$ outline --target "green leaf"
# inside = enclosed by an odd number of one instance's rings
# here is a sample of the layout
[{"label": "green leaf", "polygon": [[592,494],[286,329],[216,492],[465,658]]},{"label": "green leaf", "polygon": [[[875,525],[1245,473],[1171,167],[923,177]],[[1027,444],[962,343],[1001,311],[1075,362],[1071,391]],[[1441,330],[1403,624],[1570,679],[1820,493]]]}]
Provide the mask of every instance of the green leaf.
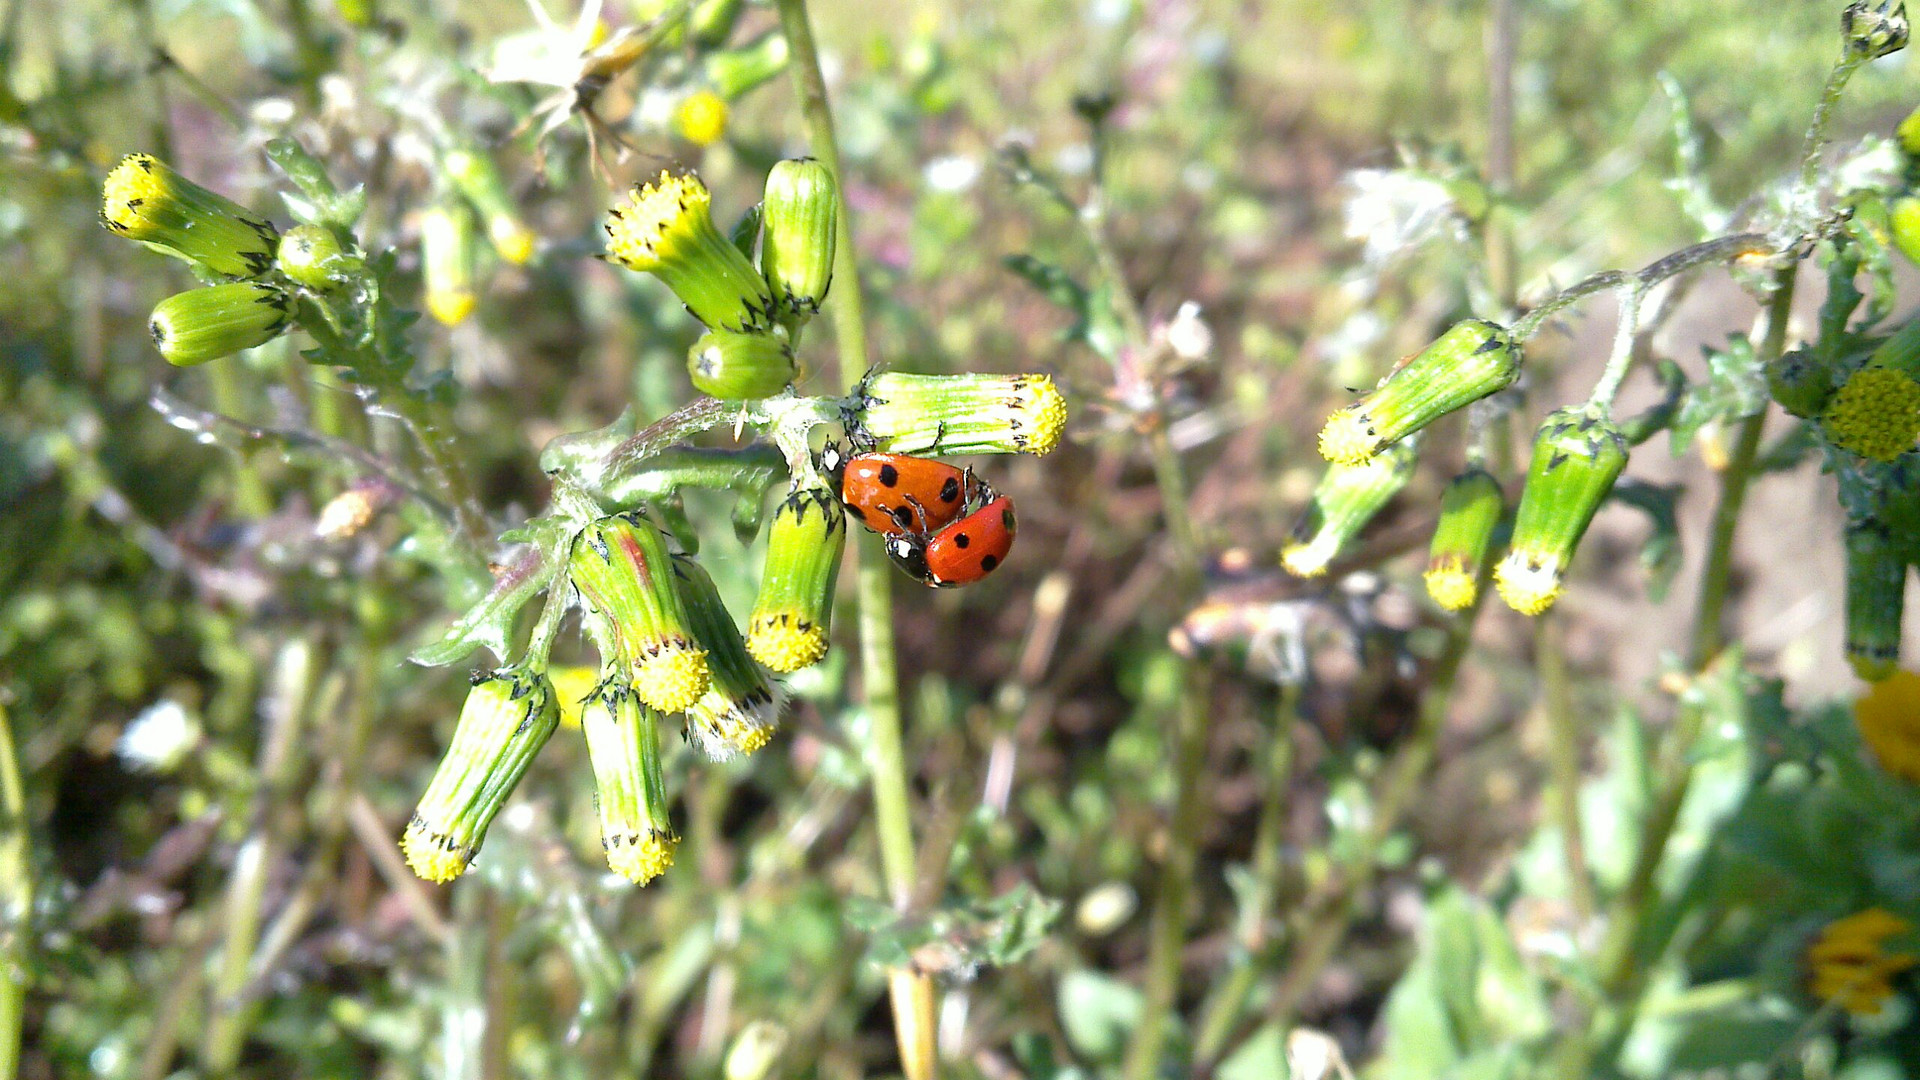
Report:
[{"label": "green leaf", "polygon": [[1291,1075],[1287,1052],[1287,1034],[1278,1024],[1270,1023],[1261,1027],[1220,1064],[1215,1074],[1221,1080],[1287,1080]]},{"label": "green leaf", "polygon": [[1649,598],[1656,602],[1663,601],[1681,564],[1676,502],[1683,490],[1679,485],[1660,485],[1623,476],[1610,493],[1610,498],[1645,513],[1652,526],[1652,532],[1642,546],[1639,560],[1647,575],[1646,589]]},{"label": "green leaf", "polygon": [[850,901],[845,916],[852,927],[871,936],[869,958],[882,967],[899,967],[911,964],[970,977],[982,967],[1004,967],[1021,961],[1044,941],[1063,910],[1060,901],[1041,895],[1023,883],[1001,895],[984,901],[947,904],[914,917],[904,917],[890,907],[869,899]]},{"label": "green leaf", "polygon": [[1731,335],[1724,349],[1705,350],[1708,366],[1708,379],[1690,387],[1671,425],[1670,441],[1673,454],[1677,457],[1685,452],[1700,429],[1711,421],[1726,426],[1762,411],[1771,399],[1764,371],[1755,356],[1751,342],[1744,335]]}]

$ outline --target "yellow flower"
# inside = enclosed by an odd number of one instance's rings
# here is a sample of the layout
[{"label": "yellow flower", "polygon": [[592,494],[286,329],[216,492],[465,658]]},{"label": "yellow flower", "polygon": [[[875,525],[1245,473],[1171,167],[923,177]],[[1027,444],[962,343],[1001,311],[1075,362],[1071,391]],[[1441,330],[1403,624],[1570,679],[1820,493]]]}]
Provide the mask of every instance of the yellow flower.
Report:
[{"label": "yellow flower", "polygon": [[1887,939],[1912,933],[1912,923],[1880,908],[1870,908],[1828,924],[1807,951],[1810,993],[1823,1001],[1835,1003],[1856,1016],[1876,1016],[1892,993],[1891,978],[1920,964],[1920,957],[1901,952],[1888,953],[1884,947]]},{"label": "yellow flower", "polygon": [[1920,384],[1903,372],[1890,367],[1870,365],[1854,373],[1840,388],[1821,421],[1829,436],[1839,447],[1862,457],[1889,462],[1912,449],[1920,430]]},{"label": "yellow flower", "polygon": [[1855,719],[1863,739],[1885,771],[1920,784],[1920,674],[1904,670],[1896,670],[1887,678],[1871,685],[1869,692],[1856,701],[1854,708]]},{"label": "yellow flower", "polygon": [[711,91],[700,90],[683,99],[676,110],[675,123],[678,130],[685,139],[697,146],[707,146],[719,141],[724,136],[729,116],[729,107],[726,101]]}]

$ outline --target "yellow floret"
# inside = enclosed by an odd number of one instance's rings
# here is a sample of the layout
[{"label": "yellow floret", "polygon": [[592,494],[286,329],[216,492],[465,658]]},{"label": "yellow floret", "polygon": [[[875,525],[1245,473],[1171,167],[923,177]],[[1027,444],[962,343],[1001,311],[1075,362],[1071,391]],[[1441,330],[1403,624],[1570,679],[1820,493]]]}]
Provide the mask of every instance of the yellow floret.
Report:
[{"label": "yellow floret", "polygon": [[1032,418],[1032,430],[1022,452],[1045,456],[1057,447],[1067,416],[1067,407],[1064,397],[1049,375],[1029,376],[1029,386],[1032,396],[1027,408]]},{"label": "yellow floret", "polygon": [[148,203],[156,203],[169,196],[171,170],[149,154],[133,154],[126,157],[108,176],[103,186],[103,218],[116,231],[137,236],[145,221],[140,209]]},{"label": "yellow floret", "polygon": [[681,102],[676,111],[675,122],[680,133],[688,142],[705,147],[718,141],[724,136],[729,116],[729,106],[725,100],[711,91],[703,90],[691,94]]},{"label": "yellow floret", "polygon": [[692,174],[674,174],[664,169],[656,181],[632,189],[626,203],[613,209],[607,227],[609,236],[608,253],[612,260],[636,271],[651,270],[663,260],[673,256],[676,246],[690,236],[698,221],[709,214],[710,193],[701,180]]},{"label": "yellow floret", "polygon": [[825,655],[828,647],[827,634],[821,626],[808,620],[796,611],[775,611],[757,614],[752,621],[746,643],[748,651],[754,658],[774,672],[784,674],[800,670],[817,662]]},{"label": "yellow floret", "polygon": [[656,643],[633,662],[632,687],[642,702],[662,712],[682,712],[701,698],[710,686],[710,675],[705,652],[682,639]]},{"label": "yellow floret", "polygon": [[1472,606],[1478,595],[1478,583],[1475,574],[1469,572],[1457,558],[1446,558],[1433,565],[1425,572],[1424,581],[1429,594],[1438,605],[1449,611],[1462,611]]},{"label": "yellow floret", "polygon": [[1822,421],[1835,445],[1863,457],[1888,463],[1911,449],[1920,433],[1920,384],[1901,371],[1884,367],[1868,367],[1856,372],[1841,386]]},{"label": "yellow floret", "polygon": [[425,298],[429,312],[440,323],[449,327],[457,326],[466,320],[476,307],[477,299],[473,292],[465,290],[430,290]]},{"label": "yellow floret", "polygon": [[548,672],[560,713],[560,725],[572,729],[580,729],[584,709],[587,701],[600,682],[600,674],[596,668],[584,665],[553,666]]},{"label": "yellow floret", "polygon": [[1875,683],[1854,705],[1854,717],[1863,740],[1884,770],[1920,784],[1920,673],[1895,669]]},{"label": "yellow floret", "polygon": [[1835,1003],[1856,1016],[1876,1016],[1892,993],[1891,978],[1920,964],[1920,958],[1908,953],[1888,952],[1884,945],[1889,938],[1910,934],[1914,928],[1908,921],[1880,908],[1871,908],[1829,923],[1806,952],[1811,974],[1809,989],[1817,998]]},{"label": "yellow floret", "polygon": [[678,838],[669,833],[649,831],[613,835],[605,840],[605,849],[609,867],[616,873],[638,884],[646,884],[671,867]]},{"label": "yellow floret", "polygon": [[1330,416],[1321,430],[1318,441],[1319,451],[1325,459],[1335,464],[1352,465],[1363,464],[1379,450],[1379,440],[1375,434],[1371,418],[1362,410],[1355,406],[1337,411]]},{"label": "yellow floret", "polygon": [[489,237],[496,251],[503,260],[513,265],[523,265],[531,259],[536,241],[536,236],[533,231],[512,217],[499,216],[492,219],[488,224]]},{"label": "yellow floret", "polygon": [[422,879],[436,883],[450,882],[465,872],[474,854],[469,847],[458,844],[448,835],[434,830],[419,818],[415,817],[404,832],[401,844],[408,866]]},{"label": "yellow floret", "polygon": [[1515,611],[1530,616],[1540,615],[1553,606],[1561,594],[1561,569],[1556,558],[1517,550],[1508,554],[1495,569],[1496,586],[1503,600]]},{"label": "yellow floret", "polygon": [[1303,578],[1314,578],[1324,574],[1337,551],[1337,545],[1328,543],[1320,536],[1311,541],[1291,543],[1282,550],[1281,560],[1283,567],[1290,573]]}]

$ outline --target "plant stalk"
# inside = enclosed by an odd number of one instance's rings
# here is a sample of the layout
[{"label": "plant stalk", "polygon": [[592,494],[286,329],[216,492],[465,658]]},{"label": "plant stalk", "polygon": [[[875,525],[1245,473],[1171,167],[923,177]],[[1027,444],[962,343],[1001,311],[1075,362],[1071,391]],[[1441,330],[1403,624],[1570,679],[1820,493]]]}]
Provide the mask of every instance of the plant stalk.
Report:
[{"label": "plant stalk", "polygon": [[[884,561],[859,557],[856,545],[848,545],[855,571],[857,624],[860,638],[862,700],[871,738],[865,752],[872,775],[875,821],[883,879],[895,906],[907,906],[915,894],[916,860],[911,821],[912,814],[900,710],[891,604],[890,568]],[[838,285],[831,305],[841,382],[850,392],[866,372],[868,359],[862,290],[844,177],[831,107],[805,0],[777,0],[781,26],[789,44],[794,85],[808,133],[811,151],[835,176],[838,205],[833,279]],[[898,1047],[906,1080],[934,1080],[939,1065],[932,1046],[936,1023],[933,986],[929,976],[902,968],[888,973]]]},{"label": "plant stalk", "polygon": [[0,1080],[13,1080],[17,1076],[22,1039],[25,996],[29,983],[29,958],[34,885],[24,790],[5,702],[0,702]]}]

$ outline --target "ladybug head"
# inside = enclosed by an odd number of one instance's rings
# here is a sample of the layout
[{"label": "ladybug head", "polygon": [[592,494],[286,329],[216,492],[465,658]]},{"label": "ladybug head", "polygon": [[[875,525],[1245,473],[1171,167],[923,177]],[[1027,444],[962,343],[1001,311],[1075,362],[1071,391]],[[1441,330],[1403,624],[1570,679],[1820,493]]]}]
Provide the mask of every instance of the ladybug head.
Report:
[{"label": "ladybug head", "polygon": [[885,549],[892,562],[907,575],[925,584],[934,584],[926,556],[926,545],[923,537],[910,533],[901,533],[886,538]]}]

